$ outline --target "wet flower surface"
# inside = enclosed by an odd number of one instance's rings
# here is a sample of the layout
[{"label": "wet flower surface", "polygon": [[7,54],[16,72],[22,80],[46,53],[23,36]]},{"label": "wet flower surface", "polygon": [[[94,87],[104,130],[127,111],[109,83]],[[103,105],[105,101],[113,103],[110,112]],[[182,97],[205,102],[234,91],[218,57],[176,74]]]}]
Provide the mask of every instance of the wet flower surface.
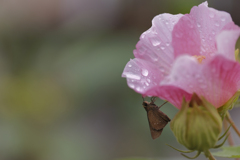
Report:
[{"label": "wet flower surface", "polygon": [[135,58],[128,62],[123,72],[122,76],[127,78],[128,86],[144,96],[155,96],[168,101],[178,108],[181,108],[181,103],[184,96],[188,102],[191,98],[193,93],[195,93],[206,98],[211,104],[217,108],[225,104],[240,88],[240,65],[235,59],[235,45],[240,33],[240,28],[234,24],[231,17],[228,13],[209,8],[206,1],[198,6],[193,7],[189,14],[181,15],[183,14],[173,15],[165,13],[154,17],[151,28],[146,31],[142,34],[134,52]]}]

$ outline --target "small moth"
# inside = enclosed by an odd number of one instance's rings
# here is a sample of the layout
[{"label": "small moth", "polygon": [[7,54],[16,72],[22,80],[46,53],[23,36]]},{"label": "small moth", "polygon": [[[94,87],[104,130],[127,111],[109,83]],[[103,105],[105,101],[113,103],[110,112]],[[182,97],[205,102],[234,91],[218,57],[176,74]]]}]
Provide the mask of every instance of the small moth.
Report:
[{"label": "small moth", "polygon": [[147,113],[148,120],[150,128],[152,138],[154,139],[158,138],[161,134],[163,130],[163,129],[171,119],[165,114],[161,111],[159,110],[163,105],[167,103],[167,101],[160,106],[159,107],[155,104],[154,103],[157,97],[152,97],[151,100],[151,102],[143,101],[143,106]]}]

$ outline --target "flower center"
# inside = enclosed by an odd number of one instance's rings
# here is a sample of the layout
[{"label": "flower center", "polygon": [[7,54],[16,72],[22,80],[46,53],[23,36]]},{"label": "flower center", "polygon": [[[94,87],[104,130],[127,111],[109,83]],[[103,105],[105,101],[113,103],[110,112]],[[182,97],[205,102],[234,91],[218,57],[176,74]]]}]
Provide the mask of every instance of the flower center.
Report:
[{"label": "flower center", "polygon": [[195,55],[192,57],[195,57],[198,61],[201,65],[203,59],[206,59],[206,57],[201,55],[199,56]]}]

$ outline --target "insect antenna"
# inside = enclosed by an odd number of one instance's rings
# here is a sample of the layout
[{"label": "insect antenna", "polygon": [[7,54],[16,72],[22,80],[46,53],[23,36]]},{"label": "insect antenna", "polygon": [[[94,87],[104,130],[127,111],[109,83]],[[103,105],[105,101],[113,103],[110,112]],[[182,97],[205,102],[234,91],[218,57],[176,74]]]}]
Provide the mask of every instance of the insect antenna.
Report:
[{"label": "insect antenna", "polygon": [[157,108],[159,108],[159,109],[164,105],[169,102],[167,101],[165,102]]}]

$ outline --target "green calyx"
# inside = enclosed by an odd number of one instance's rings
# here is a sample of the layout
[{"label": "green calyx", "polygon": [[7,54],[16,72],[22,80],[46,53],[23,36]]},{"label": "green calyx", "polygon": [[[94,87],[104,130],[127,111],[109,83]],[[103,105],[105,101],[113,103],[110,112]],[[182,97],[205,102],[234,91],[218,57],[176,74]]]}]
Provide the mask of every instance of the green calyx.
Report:
[{"label": "green calyx", "polygon": [[233,108],[237,101],[240,95],[240,91],[238,91],[231,97],[233,98],[231,98],[222,106],[217,109],[219,113],[222,118],[223,120],[226,115],[229,109],[230,110]]},{"label": "green calyx", "polygon": [[180,111],[179,111],[171,122],[170,126],[173,132],[179,143],[183,145],[191,151],[197,151],[197,157],[200,152],[208,153],[209,149],[219,147],[215,145],[219,139],[220,134],[222,129],[222,120],[216,108],[205,99],[206,98],[201,97],[201,99],[194,93],[190,102],[186,102],[185,98],[183,100],[182,107]]}]

